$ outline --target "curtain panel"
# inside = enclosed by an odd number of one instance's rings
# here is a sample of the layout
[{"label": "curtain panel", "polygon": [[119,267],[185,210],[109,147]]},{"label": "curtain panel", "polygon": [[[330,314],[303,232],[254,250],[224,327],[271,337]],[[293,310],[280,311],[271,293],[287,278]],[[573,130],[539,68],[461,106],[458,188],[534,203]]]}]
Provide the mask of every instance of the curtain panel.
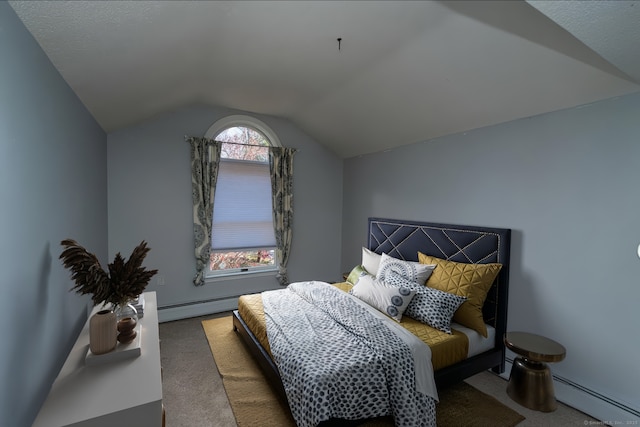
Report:
[{"label": "curtain panel", "polygon": [[196,265],[196,273],[193,282],[196,286],[204,285],[205,275],[210,258],[211,248],[211,238],[213,211],[216,184],[219,168],[221,148],[222,144],[214,140],[202,137],[185,137],[186,142],[190,144],[191,150],[192,190],[194,233]]},{"label": "curtain panel", "polygon": [[296,150],[291,148],[275,147],[269,147],[269,163],[272,187],[273,209],[273,218],[276,243],[276,253],[278,264],[278,271],[277,278],[281,286],[288,285],[287,266],[291,247],[292,237],[293,205],[293,158]]}]

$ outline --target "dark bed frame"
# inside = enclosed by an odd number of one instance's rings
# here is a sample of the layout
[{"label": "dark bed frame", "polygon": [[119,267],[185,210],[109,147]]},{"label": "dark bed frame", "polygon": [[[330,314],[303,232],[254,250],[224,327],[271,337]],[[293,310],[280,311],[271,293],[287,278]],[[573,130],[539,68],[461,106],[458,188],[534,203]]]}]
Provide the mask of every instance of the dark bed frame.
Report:
[{"label": "dark bed frame", "polygon": [[[467,263],[500,263],[504,265],[490,289],[483,307],[484,321],[496,329],[494,348],[448,367],[434,371],[436,385],[440,389],[459,382],[482,371],[490,369],[497,373],[502,373],[505,369],[505,348],[503,337],[506,332],[511,229],[507,229],[408,221],[377,218],[369,218],[368,248],[379,254],[386,253],[393,257],[409,261],[418,261],[418,251],[425,254],[453,261]],[[268,354],[248,327],[236,309],[233,313],[233,328],[241,337],[261,367],[273,387],[283,396],[285,395],[278,369]]]}]

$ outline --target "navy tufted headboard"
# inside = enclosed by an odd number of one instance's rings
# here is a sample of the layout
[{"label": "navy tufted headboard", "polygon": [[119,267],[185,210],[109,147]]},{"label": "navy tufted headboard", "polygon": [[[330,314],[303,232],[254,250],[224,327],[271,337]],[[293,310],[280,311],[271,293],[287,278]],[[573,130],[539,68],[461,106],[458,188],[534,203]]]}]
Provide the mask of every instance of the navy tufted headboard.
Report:
[{"label": "navy tufted headboard", "polygon": [[496,342],[502,342],[506,327],[509,269],[510,243],[511,230],[507,229],[433,223],[375,218],[369,218],[369,231],[368,246],[370,250],[380,254],[384,252],[393,257],[410,261],[418,261],[418,251],[431,256],[453,261],[467,263],[501,263],[503,266],[488,294],[483,309],[484,321],[496,328]]}]

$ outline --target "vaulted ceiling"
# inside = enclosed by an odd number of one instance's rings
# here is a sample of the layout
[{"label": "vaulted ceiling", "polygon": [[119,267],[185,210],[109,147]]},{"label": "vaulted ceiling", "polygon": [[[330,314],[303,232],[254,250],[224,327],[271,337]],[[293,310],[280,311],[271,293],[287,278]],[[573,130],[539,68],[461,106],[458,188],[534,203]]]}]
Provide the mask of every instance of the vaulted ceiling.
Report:
[{"label": "vaulted ceiling", "polygon": [[640,1],[169,1],[72,1],[8,1],[58,70],[107,133],[190,104],[202,103],[286,118],[343,158],[384,149],[640,91]]}]

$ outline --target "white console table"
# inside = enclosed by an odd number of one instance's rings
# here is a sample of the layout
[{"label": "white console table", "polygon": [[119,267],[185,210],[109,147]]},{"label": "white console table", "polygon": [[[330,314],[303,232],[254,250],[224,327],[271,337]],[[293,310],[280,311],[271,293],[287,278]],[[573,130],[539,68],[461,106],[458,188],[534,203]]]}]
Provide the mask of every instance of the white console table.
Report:
[{"label": "white console table", "polygon": [[84,427],[111,427],[115,426],[158,427],[162,425],[163,412],[162,403],[162,388],[156,292],[148,292],[144,294],[145,300],[144,317],[139,320],[140,343],[141,353],[138,357],[88,366],[84,363],[89,341],[88,320],[85,325],[52,387],[32,427],[61,427],[65,426]]}]

